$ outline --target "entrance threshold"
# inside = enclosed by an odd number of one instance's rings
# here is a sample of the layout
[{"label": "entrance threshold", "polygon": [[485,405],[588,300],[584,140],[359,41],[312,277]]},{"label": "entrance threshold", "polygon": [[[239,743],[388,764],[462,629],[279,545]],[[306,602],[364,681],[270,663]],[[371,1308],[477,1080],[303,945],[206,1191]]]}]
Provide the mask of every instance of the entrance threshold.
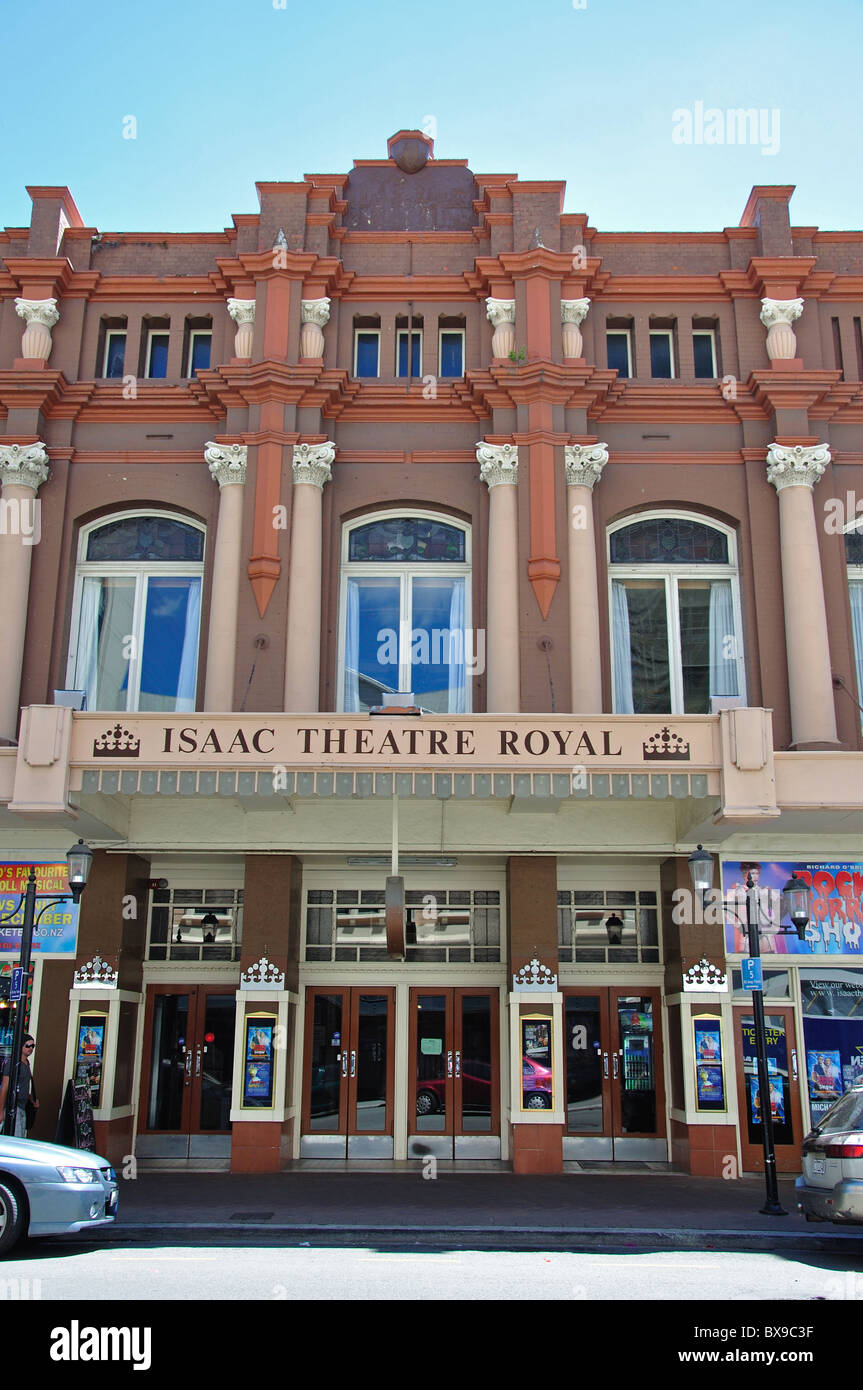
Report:
[{"label": "entrance threshold", "polygon": [[[327,1159],[299,1159],[290,1161],[282,1171],[290,1172],[355,1173],[361,1172],[422,1174],[425,1159],[385,1160],[353,1159],[349,1160]],[[512,1173],[512,1161],[494,1160],[455,1160],[438,1158],[436,1162],[436,1173],[472,1174],[486,1174],[498,1172]]]},{"label": "entrance threshold", "polygon": [[230,1172],[230,1157],[207,1157],[203,1158],[136,1158],[137,1173],[152,1172],[164,1172],[168,1171],[205,1173],[212,1172]]},{"label": "entrance threshold", "polygon": [[662,1174],[670,1176],[681,1176],[683,1171],[670,1162],[650,1161],[612,1161],[564,1160],[562,1167],[564,1173],[581,1173],[595,1175],[615,1175]]}]

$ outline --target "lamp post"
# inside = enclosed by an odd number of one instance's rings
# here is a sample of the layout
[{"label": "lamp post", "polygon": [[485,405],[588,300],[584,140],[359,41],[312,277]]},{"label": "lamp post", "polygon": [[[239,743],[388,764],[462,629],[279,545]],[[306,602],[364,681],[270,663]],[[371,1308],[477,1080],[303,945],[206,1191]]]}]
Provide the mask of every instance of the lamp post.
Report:
[{"label": "lamp post", "polygon": [[[71,898],[74,903],[78,903],[88,878],[94,852],[80,839],[67,853],[69,894],[54,897],[44,904],[37,915],[35,909],[37,897],[35,867],[31,865],[25,892],[20,961],[22,973],[22,994],[16,1012],[9,1072],[10,1072],[3,1131],[8,1136],[14,1133],[15,1116],[23,1041],[25,1032],[25,1007],[34,929],[44,912],[50,908]],[[20,909],[20,902],[18,908],[0,918],[0,923],[11,920]]]}]

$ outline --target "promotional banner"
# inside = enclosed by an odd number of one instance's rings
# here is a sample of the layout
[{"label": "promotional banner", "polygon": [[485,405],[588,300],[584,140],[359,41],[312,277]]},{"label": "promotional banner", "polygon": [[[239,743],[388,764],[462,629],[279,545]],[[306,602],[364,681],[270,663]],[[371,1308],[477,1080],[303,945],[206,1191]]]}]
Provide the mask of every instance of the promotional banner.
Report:
[{"label": "promotional banner", "polygon": [[[750,873],[754,884],[754,903],[759,929],[761,953],[785,955],[841,954],[863,956],[863,863],[816,863],[801,861],[722,861],[722,883],[727,953],[748,955],[746,883]],[[781,926],[790,927],[789,918],[782,916],[781,891],[794,872],[809,886],[811,894],[810,920],[804,941],[800,942],[794,930],[780,931]]]},{"label": "promotional banner", "polygon": [[[33,932],[32,956],[49,957],[53,956],[72,957],[76,954],[79,906],[70,900],[49,908],[39,917],[40,911],[53,897],[68,893],[68,867],[65,858],[61,861],[52,861],[35,864],[37,898],[35,912],[38,923]],[[0,863],[0,916],[10,918],[0,926],[0,954],[20,956],[23,921],[23,901],[31,866],[5,861]]]}]

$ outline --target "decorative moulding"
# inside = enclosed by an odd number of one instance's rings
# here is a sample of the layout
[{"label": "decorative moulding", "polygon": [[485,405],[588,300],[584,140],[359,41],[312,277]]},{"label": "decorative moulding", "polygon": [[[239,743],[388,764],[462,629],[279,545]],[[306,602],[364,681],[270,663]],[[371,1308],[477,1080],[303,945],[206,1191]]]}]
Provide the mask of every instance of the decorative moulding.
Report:
[{"label": "decorative moulding", "polygon": [[727,973],[720,967],[710,962],[703,956],[700,961],[688,969],[683,975],[683,992],[692,992],[726,993],[728,989],[728,982]]},{"label": "decorative moulding", "polygon": [[512,991],[522,993],[536,993],[558,990],[558,976],[535,957],[517,972],[513,974]]},{"label": "decorative moulding", "polygon": [[0,444],[0,483],[29,487],[36,493],[40,485],[46,481],[49,475],[48,458],[46,446],[38,441],[28,445],[12,444]]},{"label": "decorative moulding", "polygon": [[518,447],[513,444],[490,444],[480,441],[476,447],[476,454],[480,467],[480,479],[491,488],[501,484],[517,484],[518,476]]},{"label": "decorative moulding", "polygon": [[221,445],[211,441],[205,445],[204,457],[212,477],[218,482],[220,488],[226,485],[246,483],[248,446],[240,444]]},{"label": "decorative moulding", "polygon": [[329,441],[321,444],[298,444],[293,446],[292,469],[295,484],[302,483],[313,484],[322,490],[324,485],[332,479],[331,466],[335,457],[335,445]]},{"label": "decorative moulding", "polygon": [[264,955],[241,973],[240,988],[243,991],[257,990],[280,991],[284,989],[285,974]]},{"label": "decorative moulding", "polygon": [[766,348],[770,360],[793,360],[796,355],[796,337],[791,325],[803,312],[804,302],[803,298],[796,298],[786,301],[763,298],[760,316],[761,322],[767,330]]},{"label": "decorative moulding", "polygon": [[96,954],[91,960],[75,970],[73,980],[73,988],[84,988],[96,985],[113,989],[117,989],[118,977],[117,970]]},{"label": "decorative moulding", "polygon": [[812,488],[823,475],[831,459],[830,449],[825,443],[812,446],[799,445],[787,447],[774,442],[769,446],[766,459],[767,469],[767,480],[779,491],[788,486],[806,486]]},{"label": "decorative moulding", "polygon": [[590,445],[565,445],[565,472],[567,486],[586,486],[592,490],[599,479],[609,459],[608,445],[603,442]]},{"label": "decorative moulding", "polygon": [[644,761],[690,761],[690,742],[683,740],[677,733],[671,733],[667,727],[663,727],[658,733],[653,735],[642,744]]}]

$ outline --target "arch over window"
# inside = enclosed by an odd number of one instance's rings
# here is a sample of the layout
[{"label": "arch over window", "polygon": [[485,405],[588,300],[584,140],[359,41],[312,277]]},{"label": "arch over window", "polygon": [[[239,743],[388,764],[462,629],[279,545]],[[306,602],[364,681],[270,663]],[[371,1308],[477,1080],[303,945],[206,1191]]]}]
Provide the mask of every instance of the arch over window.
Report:
[{"label": "arch over window", "polygon": [[484,644],[481,652],[470,624],[471,604],[470,529],[464,523],[433,513],[409,509],[359,519],[343,528],[338,685],[338,709],[357,712],[383,703],[384,695],[410,692],[419,706],[436,713],[464,713],[472,708],[470,677],[484,670]]},{"label": "arch over window", "polygon": [[67,678],[68,687],[85,691],[87,709],[119,711],[191,711],[195,708],[205,533],[201,524],[173,514],[147,510],[100,519],[82,529],[79,542]]},{"label": "arch over window", "polygon": [[745,704],[743,651],[735,536],[731,528],[691,513],[644,513],[609,527],[608,542],[614,708],[617,713],[707,713],[722,705]]}]

